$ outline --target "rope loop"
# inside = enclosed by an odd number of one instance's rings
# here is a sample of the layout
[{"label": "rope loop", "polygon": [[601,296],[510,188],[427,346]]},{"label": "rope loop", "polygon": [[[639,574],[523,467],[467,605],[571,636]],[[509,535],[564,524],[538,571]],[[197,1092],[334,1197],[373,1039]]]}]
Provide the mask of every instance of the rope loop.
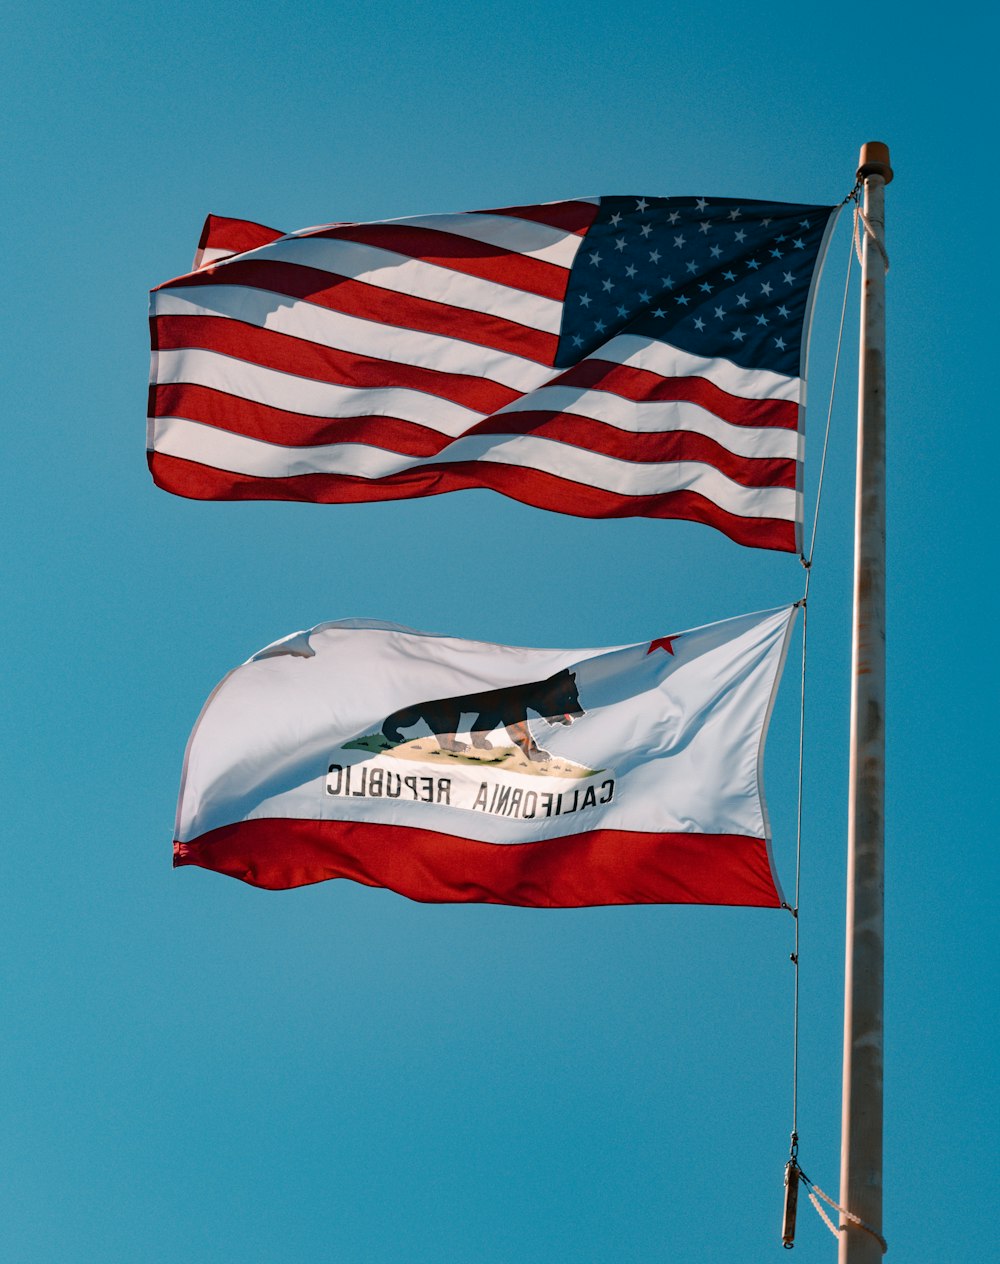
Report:
[{"label": "rope loop", "polygon": [[849,1221],[871,1235],[879,1242],[883,1256],[888,1251],[887,1241],[881,1233],[856,1215],[840,1205],[807,1177],[801,1168],[797,1168],[798,1177],[806,1187],[810,1199],[818,1213],[835,1237],[846,1231],[847,1225],[835,1226],[819,1202],[820,1198]]}]

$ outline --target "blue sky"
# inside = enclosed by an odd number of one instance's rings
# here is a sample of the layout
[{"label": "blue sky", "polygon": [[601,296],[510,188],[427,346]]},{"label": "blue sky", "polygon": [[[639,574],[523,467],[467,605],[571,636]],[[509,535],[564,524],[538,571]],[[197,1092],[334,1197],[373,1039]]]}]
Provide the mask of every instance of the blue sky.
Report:
[{"label": "blue sky", "polygon": [[[535,511],[486,492],[355,507],[188,503],[153,489],[144,462],[147,288],[187,269],[207,211],[285,227],[609,193],[696,194],[833,203],[849,192],[861,142],[887,140],[897,175],[889,190],[889,670],[885,1231],[895,1260],[986,1260],[997,1252],[995,1217],[982,1185],[995,1117],[995,853],[988,826],[996,692],[990,561],[995,433],[982,376],[992,304],[979,210],[989,204],[984,10],[960,2],[943,16],[892,4],[864,14],[787,5],[613,6],[541,2],[523,5],[41,4],[8,16],[1,77],[10,177],[1,196],[8,239],[4,341],[7,678],[5,788],[1,1252],[11,1261],[404,1264],[763,1260],[776,1256],[790,1112],[791,918],[775,911],[664,907],[559,911],[420,905],[341,881],[278,895],[170,862],[171,831],[183,743],[206,695],[228,668],[280,635],[328,619],[365,615],[455,635],[527,645],[582,646],[630,642],[798,598],[804,577],[795,558],[745,551],[707,529],[681,523],[584,521]],[[811,1178],[836,1196],[838,1177],[856,320],[853,289],[811,594],[802,933],[801,1163]],[[792,657],[773,722],[765,773],[780,873],[792,886],[798,669]],[[812,506],[849,238],[845,217],[832,244],[813,333],[806,503]],[[834,1240],[803,1203],[795,1260],[833,1260]]]}]

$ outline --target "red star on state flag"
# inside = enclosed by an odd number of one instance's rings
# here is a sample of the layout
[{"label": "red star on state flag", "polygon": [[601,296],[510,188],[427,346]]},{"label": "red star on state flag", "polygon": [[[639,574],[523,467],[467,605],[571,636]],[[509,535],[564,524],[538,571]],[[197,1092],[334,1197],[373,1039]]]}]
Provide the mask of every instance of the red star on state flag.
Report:
[{"label": "red star on state flag", "polygon": [[647,651],[647,655],[653,652],[657,649],[663,649],[670,654],[674,655],[673,642],[679,637],[675,636],[668,636],[655,639],[651,642]]}]

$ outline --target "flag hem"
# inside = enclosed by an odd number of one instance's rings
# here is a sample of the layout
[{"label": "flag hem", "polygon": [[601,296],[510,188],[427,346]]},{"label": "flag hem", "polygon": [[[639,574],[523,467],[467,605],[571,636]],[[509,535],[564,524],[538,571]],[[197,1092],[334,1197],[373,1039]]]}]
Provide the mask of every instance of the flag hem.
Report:
[{"label": "flag hem", "polygon": [[797,516],[795,523],[795,551],[801,555],[804,541],[804,489],[805,451],[808,387],[808,359],[815,302],[830,243],[842,208],[842,204],[831,209],[816,258],[807,296],[803,320],[798,379],[800,383],[799,410],[797,429],[800,445],[800,455],[796,463]]},{"label": "flag hem", "polygon": [[756,779],[759,808],[764,830],[764,841],[773,884],[783,907],[787,906],[773,856],[772,843],[772,833],[766,799],[764,783],[764,761],[767,735],[778,691],[783,675],[792,633],[799,610],[798,603],[790,607],[786,627],[776,665],[767,705],[761,726],[757,756]]}]

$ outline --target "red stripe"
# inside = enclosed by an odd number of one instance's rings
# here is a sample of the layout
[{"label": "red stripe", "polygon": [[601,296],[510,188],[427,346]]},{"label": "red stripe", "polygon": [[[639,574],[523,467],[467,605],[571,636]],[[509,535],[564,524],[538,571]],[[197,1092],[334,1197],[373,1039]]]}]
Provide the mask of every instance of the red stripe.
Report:
[{"label": "red stripe", "polygon": [[485,313],[457,307],[388,290],[322,270],[260,258],[234,261],[177,279],[157,288],[191,288],[216,285],[241,285],[264,290],[281,297],[299,298],[321,307],[380,323],[390,328],[399,327],[443,335],[506,352],[551,366],[559,342],[556,336]]},{"label": "red stripe", "polygon": [[567,231],[576,235],[585,236],[596,216],[599,208],[599,203],[570,200],[546,205],[530,205],[487,209],[476,213],[507,216],[544,224]]},{"label": "red stripe", "polygon": [[[183,418],[270,443],[301,447],[341,443],[356,443],[415,457],[429,457],[442,453],[456,438],[414,421],[383,415],[321,417],[275,408],[197,384],[167,383],[150,388],[149,416]],[[691,461],[710,465],[740,485],[748,487],[796,487],[795,461],[767,458],[746,458],[735,455],[712,440],[690,432],[634,434],[589,419],[563,414],[518,412],[501,414],[469,428],[462,437],[473,434],[531,434],[623,460],[648,463]]]},{"label": "red stripe", "polygon": [[202,348],[307,379],[358,388],[406,388],[437,396],[483,413],[494,412],[522,395],[516,390],[479,376],[448,373],[345,351],[226,318],[203,316],[162,316],[155,319],[154,349]]},{"label": "red stripe", "polygon": [[210,215],[206,219],[199,242],[199,249],[224,249],[236,254],[252,250],[275,241],[284,235],[281,231],[250,221]]},{"label": "red stripe", "polygon": [[739,835],[661,834],[599,830],[534,843],[505,845],[480,842],[407,826],[325,820],[255,819],[217,829],[190,843],[175,843],[174,866],[197,865],[267,889],[284,889],[342,877],[425,902],[480,902],[535,907],[569,907],[653,903],[700,904],[781,907],[764,841]]},{"label": "red stripe", "polygon": [[736,425],[796,430],[798,425],[798,403],[784,400],[747,398],[729,393],[708,380],[697,376],[664,377],[658,373],[599,359],[588,358],[573,366],[549,384],[584,387],[601,390],[640,402],[688,402],[697,404],[721,419]]},{"label": "red stripe", "polygon": [[415,422],[387,416],[321,418],[277,409],[206,387],[192,384],[166,384],[150,389],[149,415],[155,417],[180,417],[251,438],[292,447],[303,447],[340,443],[357,443],[417,458],[432,457],[453,441],[451,437]]},{"label": "red stripe", "polygon": [[477,240],[417,225],[381,224],[354,224],[325,229],[308,237],[344,240],[374,246],[451,270],[559,301],[564,299],[569,277],[569,269],[520,254],[515,251]]},{"label": "red stripe", "polygon": [[626,496],[562,479],[533,469],[480,462],[459,463],[407,471],[376,481],[354,476],[315,474],[263,479],[222,470],[154,452],[147,454],[154,482],[164,490],[196,500],[283,500],[320,503],[354,503],[400,499],[474,489],[491,489],[529,506],[589,518],[643,517],[691,520],[715,527],[739,544],[788,552],[796,550],[795,524],[787,519],[751,518],[730,514],[696,492],[685,491],[643,496]]},{"label": "red stripe", "polygon": [[697,462],[711,466],[742,486],[758,488],[775,487],[796,488],[796,461],[783,458],[750,458],[735,454],[713,439],[691,431],[655,432],[632,432],[592,419],[572,414],[538,410],[519,410],[487,418],[469,429],[466,434],[526,434],[563,443],[613,458],[639,463]]}]

